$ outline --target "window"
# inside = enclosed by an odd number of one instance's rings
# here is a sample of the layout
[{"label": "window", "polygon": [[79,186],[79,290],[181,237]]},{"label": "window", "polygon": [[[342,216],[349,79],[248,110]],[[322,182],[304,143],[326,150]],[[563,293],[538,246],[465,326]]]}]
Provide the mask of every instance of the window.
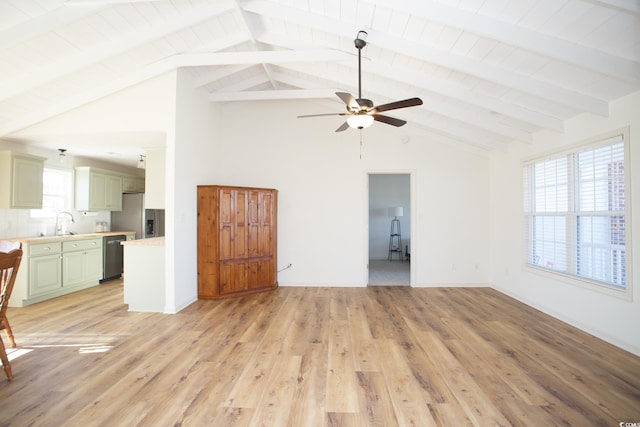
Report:
[{"label": "window", "polygon": [[628,203],[625,184],[625,145],[628,138],[626,132],[576,149],[527,162],[523,168],[524,204],[526,231],[526,261],[527,265],[553,272],[570,275],[588,282],[620,291],[626,291],[629,272],[627,266],[628,252],[625,207]]},{"label": "window", "polygon": [[58,213],[64,211],[69,211],[71,207],[73,198],[72,191],[72,171],[68,170],[45,168],[43,174],[43,209],[31,209],[31,218],[55,218]]}]

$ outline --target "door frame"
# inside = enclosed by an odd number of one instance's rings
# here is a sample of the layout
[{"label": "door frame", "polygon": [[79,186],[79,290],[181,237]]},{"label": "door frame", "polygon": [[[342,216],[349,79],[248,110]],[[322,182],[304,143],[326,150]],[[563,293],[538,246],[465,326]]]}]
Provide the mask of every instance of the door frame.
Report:
[{"label": "door frame", "polygon": [[365,225],[363,235],[364,258],[363,269],[364,286],[368,286],[369,278],[369,225],[370,221],[369,214],[369,179],[370,175],[399,174],[409,175],[410,210],[411,216],[410,222],[411,232],[410,236],[411,242],[410,282],[409,286],[414,287],[416,270],[415,264],[415,260],[420,258],[416,256],[419,252],[419,243],[417,238],[416,199],[416,175],[417,173],[415,169],[406,169],[380,170],[376,169],[374,170],[365,170],[363,178],[364,180],[364,203],[363,216]]}]

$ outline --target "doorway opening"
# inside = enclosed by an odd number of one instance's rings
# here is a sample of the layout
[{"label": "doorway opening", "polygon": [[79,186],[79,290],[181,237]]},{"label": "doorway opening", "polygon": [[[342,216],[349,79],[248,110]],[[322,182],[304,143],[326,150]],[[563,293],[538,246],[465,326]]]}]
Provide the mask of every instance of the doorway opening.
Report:
[{"label": "doorway opening", "polygon": [[411,175],[407,173],[376,173],[368,175],[369,181],[369,225],[369,232],[368,245],[369,251],[368,286],[411,286],[411,280],[411,189]]}]

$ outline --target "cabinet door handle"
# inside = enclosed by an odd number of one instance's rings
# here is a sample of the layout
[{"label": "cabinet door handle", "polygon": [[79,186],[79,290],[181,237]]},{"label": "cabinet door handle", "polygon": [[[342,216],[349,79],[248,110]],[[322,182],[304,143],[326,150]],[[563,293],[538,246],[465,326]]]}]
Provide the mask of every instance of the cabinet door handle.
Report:
[{"label": "cabinet door handle", "polygon": [[43,251],[48,251],[52,248],[48,247],[45,247],[44,246]]}]

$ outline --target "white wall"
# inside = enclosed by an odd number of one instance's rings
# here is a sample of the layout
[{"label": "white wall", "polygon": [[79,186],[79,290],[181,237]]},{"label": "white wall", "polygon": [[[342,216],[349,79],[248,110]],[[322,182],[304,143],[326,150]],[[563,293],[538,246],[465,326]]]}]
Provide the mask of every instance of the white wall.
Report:
[{"label": "white wall", "polygon": [[193,89],[194,85],[189,73],[184,70],[178,70],[176,83],[175,128],[169,132],[166,157],[166,238],[166,301],[165,312],[174,314],[197,299],[197,185],[210,183],[217,180],[218,172],[216,164],[223,162],[217,155],[217,141],[218,117],[217,106],[209,102],[206,89]]},{"label": "white wall", "polygon": [[[362,132],[363,144],[361,160],[359,131],[350,130],[340,133],[333,132],[341,123],[339,116],[297,120],[296,115],[326,111],[327,107],[310,101],[252,102],[227,104],[221,109],[223,133],[220,142],[220,183],[275,188],[279,190],[278,268],[293,264],[292,268],[278,274],[280,285],[364,286],[367,282],[368,242],[367,173],[413,171],[416,199],[413,208],[412,255],[415,270],[414,285],[421,286],[488,284],[489,266],[487,244],[489,237],[489,157],[415,136],[407,143],[401,142],[408,130],[377,123]],[[334,111],[342,111],[336,102]]]},{"label": "white wall", "polygon": [[[541,310],[635,353],[640,354],[640,265],[640,151],[636,134],[640,128],[640,91],[632,95],[611,103],[611,113],[609,118],[586,115],[567,121],[564,134],[545,132],[537,134],[532,145],[513,145],[508,153],[496,152],[491,157],[491,236],[492,280],[496,288]],[[574,285],[561,279],[531,273],[524,269],[524,232],[522,207],[521,164],[523,159],[560,149],[626,126],[630,126],[631,142],[630,154],[632,199],[631,204],[632,218],[626,224],[633,226],[631,242],[635,251],[630,259],[634,281],[627,284],[633,288],[634,301],[630,301]]]}]

